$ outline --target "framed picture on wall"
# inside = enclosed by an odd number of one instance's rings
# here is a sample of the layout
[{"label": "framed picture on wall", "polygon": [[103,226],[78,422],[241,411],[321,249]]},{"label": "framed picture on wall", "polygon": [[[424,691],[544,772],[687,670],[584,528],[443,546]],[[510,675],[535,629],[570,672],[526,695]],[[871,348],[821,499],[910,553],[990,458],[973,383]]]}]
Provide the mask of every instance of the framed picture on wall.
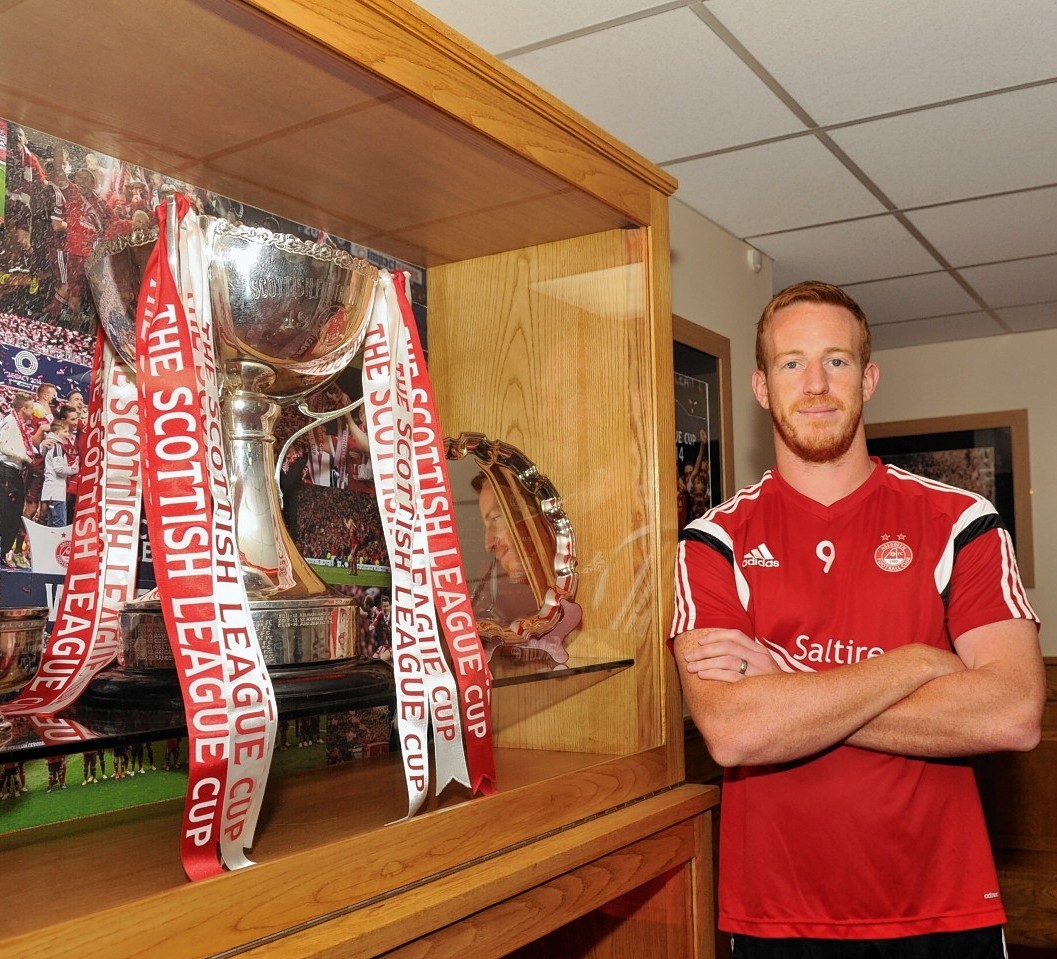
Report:
[{"label": "framed picture on wall", "polygon": [[1013,538],[1022,580],[1027,587],[1035,586],[1027,410],[1021,410],[891,422],[866,425],[868,450],[883,461],[923,476],[978,493],[994,504]]},{"label": "framed picture on wall", "polygon": [[730,343],[728,339],[678,316],[673,316],[676,442],[675,447],[675,478],[677,486],[679,529],[734,493],[733,468],[731,394]]}]

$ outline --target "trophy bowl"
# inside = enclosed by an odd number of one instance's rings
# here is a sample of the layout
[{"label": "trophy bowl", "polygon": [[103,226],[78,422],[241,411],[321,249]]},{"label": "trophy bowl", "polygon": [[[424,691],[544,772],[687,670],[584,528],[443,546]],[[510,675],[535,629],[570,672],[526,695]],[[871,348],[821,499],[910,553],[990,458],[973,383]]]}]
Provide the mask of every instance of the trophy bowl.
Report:
[{"label": "trophy bowl", "polygon": [[0,611],[0,698],[6,698],[22,689],[35,673],[43,650],[48,611],[46,607],[2,607]]},{"label": "trophy bowl", "polygon": [[[283,669],[315,669],[330,682],[347,682],[359,657],[358,608],[354,601],[331,590],[303,558],[283,521],[276,482],[275,425],[283,407],[297,403],[334,380],[363,345],[378,274],[376,268],[342,250],[213,217],[199,217],[209,252],[208,281],[221,392],[221,421],[235,520],[235,534],[253,619],[273,681]],[[136,303],[144,269],[158,230],[133,232],[100,244],[86,263],[86,273],[103,328],[118,355],[134,370]],[[117,661],[133,674],[146,669],[175,670],[158,599],[149,594],[127,604],[122,614],[122,648]],[[170,239],[176,236],[175,203],[166,203]]]}]

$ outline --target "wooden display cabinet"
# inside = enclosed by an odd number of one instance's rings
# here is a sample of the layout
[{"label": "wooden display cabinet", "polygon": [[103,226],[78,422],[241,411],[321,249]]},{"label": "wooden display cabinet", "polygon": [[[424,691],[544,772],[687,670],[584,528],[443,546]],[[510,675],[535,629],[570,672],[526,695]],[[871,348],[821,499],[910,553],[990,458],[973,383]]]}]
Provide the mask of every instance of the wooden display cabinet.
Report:
[{"label": "wooden display cabinet", "polygon": [[[683,784],[683,724],[677,685],[666,648],[675,528],[667,199],[675,184],[665,174],[413,5],[399,0],[94,0],[26,0],[0,5],[0,115],[427,267],[430,364],[445,434],[480,431],[523,448],[561,490],[577,539],[583,626],[569,643],[574,658],[598,667],[494,690],[499,794],[483,799],[448,791],[411,822],[395,758],[270,783],[251,868],[195,884],[185,882],[178,855],[179,807],[164,806],[0,837],[3,895],[2,955],[197,956],[251,952],[254,956],[501,955],[580,930],[573,955],[700,956],[711,955],[711,825],[716,789]],[[582,935],[596,919],[608,932]]]}]

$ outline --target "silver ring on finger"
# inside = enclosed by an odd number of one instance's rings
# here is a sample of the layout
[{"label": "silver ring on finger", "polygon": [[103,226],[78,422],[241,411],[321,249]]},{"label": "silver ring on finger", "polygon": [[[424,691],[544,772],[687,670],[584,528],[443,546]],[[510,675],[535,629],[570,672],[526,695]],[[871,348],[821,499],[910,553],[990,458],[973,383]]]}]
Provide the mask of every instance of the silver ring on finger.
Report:
[{"label": "silver ring on finger", "polygon": [[742,659],[738,670],[741,675],[746,675],[747,671],[749,665],[747,660]]}]

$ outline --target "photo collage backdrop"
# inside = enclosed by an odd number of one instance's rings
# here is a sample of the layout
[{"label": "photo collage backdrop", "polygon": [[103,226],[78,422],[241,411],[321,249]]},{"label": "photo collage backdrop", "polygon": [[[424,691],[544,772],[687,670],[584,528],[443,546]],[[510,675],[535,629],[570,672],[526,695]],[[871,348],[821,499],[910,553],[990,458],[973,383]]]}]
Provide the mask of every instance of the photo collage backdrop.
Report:
[{"label": "photo collage backdrop", "polygon": [[[0,416],[8,415],[14,395],[25,391],[35,396],[34,416],[49,420],[62,414],[77,424],[87,399],[97,317],[84,274],[84,263],[98,242],[156,224],[155,209],[169,190],[184,193],[198,212],[340,248],[375,265],[409,272],[416,319],[425,328],[425,272],[420,268],[153,171],[84,148],[33,129],[0,119]],[[362,413],[357,410],[297,438],[282,460],[280,485],[285,519],[301,552],[326,582],[357,601],[361,609],[361,649],[369,656],[389,659],[389,569],[377,506]],[[67,480],[67,526],[50,526],[40,499],[40,462],[32,468],[23,510],[24,528],[0,575],[0,605],[41,605],[55,613],[63,581],[63,542],[68,541],[77,491],[76,476]],[[338,409],[361,396],[360,371],[353,364],[329,387],[309,399],[313,410]],[[277,454],[289,436],[308,422],[295,408],[286,408],[277,426]],[[140,589],[154,586],[145,529],[141,535]]]}]

